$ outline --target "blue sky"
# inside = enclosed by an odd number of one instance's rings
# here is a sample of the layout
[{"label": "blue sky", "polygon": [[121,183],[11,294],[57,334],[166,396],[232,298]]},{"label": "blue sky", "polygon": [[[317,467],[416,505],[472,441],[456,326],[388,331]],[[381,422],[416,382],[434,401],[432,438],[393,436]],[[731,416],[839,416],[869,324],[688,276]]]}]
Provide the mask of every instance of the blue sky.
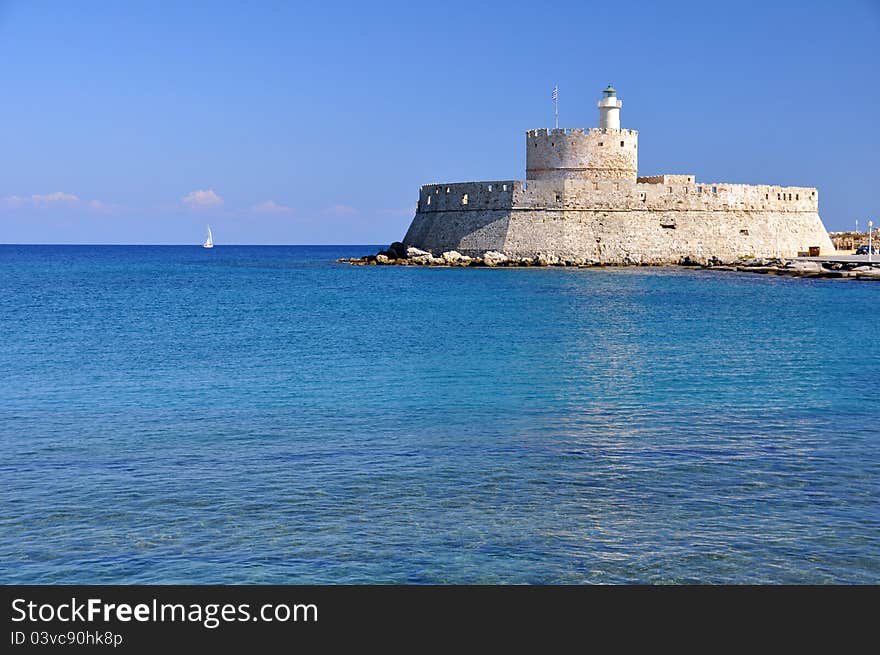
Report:
[{"label": "blue sky", "polygon": [[880,2],[874,0],[828,2],[563,2],[322,3],[266,2],[56,2],[0,0],[0,243],[198,243],[210,221],[218,243],[386,243],[401,238],[411,218],[420,183],[524,177],[524,131],[553,124],[551,89],[560,87],[560,126],[596,126],[595,101],[610,81],[623,101],[622,126],[640,130],[640,174],[695,173],[698,180],[818,186],[821,216],[831,231],[880,217],[877,189],[880,146]]}]

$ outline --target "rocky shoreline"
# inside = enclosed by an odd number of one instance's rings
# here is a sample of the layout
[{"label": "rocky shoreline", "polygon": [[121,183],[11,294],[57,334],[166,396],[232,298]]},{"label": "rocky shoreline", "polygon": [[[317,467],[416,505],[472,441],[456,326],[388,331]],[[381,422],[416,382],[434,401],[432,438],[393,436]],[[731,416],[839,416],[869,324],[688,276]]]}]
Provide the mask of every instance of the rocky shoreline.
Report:
[{"label": "rocky shoreline", "polygon": [[[584,259],[564,259],[551,255],[538,254],[534,257],[513,258],[496,251],[488,251],[479,256],[471,257],[455,251],[447,251],[438,256],[431,253],[396,242],[376,254],[358,258],[341,258],[336,262],[359,266],[370,265],[423,266],[438,267],[572,267],[581,268],[606,267],[610,264]],[[723,261],[713,257],[702,262],[686,257],[675,264],[680,266],[722,271],[728,271],[813,278],[851,279],[880,281],[880,263],[819,261],[795,259],[782,259],[740,258],[734,261]],[[635,261],[629,261],[619,265],[662,266]]]}]

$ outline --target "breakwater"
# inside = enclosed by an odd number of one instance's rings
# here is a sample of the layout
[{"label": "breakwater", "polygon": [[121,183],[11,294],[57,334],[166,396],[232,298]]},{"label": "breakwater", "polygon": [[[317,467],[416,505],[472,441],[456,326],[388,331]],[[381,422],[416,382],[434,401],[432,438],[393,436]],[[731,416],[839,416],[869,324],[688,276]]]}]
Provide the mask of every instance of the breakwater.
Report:
[{"label": "breakwater", "polygon": [[[435,255],[431,252],[407,246],[400,242],[396,242],[376,254],[360,257],[339,258],[337,262],[360,266],[371,265],[423,266],[434,267],[547,267],[551,266],[584,268],[608,266],[605,262],[582,258],[564,258],[551,254],[540,254],[530,257],[518,257],[495,251],[487,251],[479,255],[466,255],[454,250]],[[683,257],[674,264],[681,266],[697,267],[711,270],[755,273],[796,277],[871,280],[880,282],[880,262],[868,262],[857,257],[799,258],[765,258],[743,257],[724,260],[714,256],[698,262],[688,257]],[[637,262],[628,262],[631,266]],[[651,263],[642,265],[659,265]]]}]

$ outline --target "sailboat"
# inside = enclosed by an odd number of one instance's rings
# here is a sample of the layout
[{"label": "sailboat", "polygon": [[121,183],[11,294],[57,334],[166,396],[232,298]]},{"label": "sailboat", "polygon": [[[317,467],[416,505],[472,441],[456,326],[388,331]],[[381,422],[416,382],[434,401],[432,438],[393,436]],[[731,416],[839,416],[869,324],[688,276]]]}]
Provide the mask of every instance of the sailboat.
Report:
[{"label": "sailboat", "polygon": [[206,240],[203,245],[203,248],[214,248],[212,230],[209,224],[207,227],[207,236]]}]

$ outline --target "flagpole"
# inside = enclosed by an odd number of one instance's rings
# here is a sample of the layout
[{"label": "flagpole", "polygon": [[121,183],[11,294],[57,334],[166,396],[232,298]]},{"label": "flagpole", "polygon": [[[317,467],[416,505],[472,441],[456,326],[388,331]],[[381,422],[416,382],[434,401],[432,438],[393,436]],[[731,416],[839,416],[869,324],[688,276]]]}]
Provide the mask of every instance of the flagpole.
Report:
[{"label": "flagpole", "polygon": [[552,97],[554,101],[555,107],[555,126],[558,130],[558,85],[556,85],[553,92]]}]

